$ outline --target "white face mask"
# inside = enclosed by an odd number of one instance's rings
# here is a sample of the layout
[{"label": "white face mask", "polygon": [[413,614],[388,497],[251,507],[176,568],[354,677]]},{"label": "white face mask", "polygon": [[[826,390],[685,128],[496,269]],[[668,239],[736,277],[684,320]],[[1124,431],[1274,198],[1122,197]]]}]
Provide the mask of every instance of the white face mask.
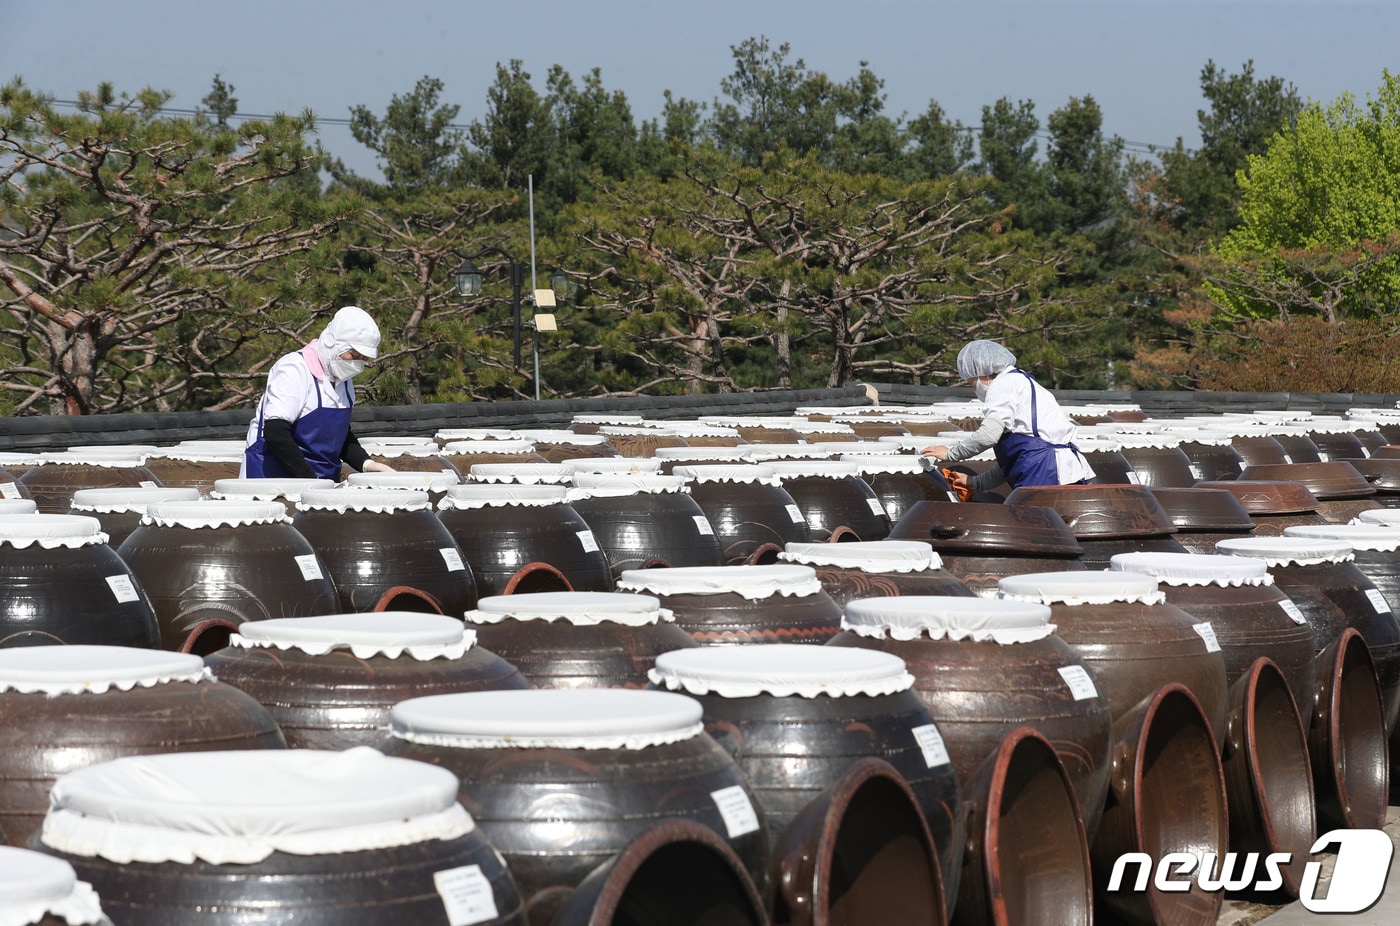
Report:
[{"label": "white face mask", "polygon": [[337,357],[330,360],[327,364],[327,375],[331,382],[336,383],[348,380],[362,372],[365,367],[365,362],[361,360],[347,360]]},{"label": "white face mask", "polygon": [[979,401],[985,401],[990,383],[983,379],[979,379],[974,382],[974,387],[976,396]]}]

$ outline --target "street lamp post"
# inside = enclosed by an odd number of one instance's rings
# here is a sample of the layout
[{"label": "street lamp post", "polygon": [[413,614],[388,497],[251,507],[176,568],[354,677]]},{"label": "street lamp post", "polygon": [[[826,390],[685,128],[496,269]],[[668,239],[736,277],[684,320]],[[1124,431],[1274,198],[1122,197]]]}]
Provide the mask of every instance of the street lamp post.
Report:
[{"label": "street lamp post", "polygon": [[525,278],[525,265],[497,246],[488,246],[465,258],[454,274],[454,284],[459,295],[473,297],[480,294],[482,287],[482,274],[474,262],[476,258],[489,254],[496,254],[508,261],[508,271],[512,287],[513,333],[513,369],[518,373],[521,366],[522,291]]}]

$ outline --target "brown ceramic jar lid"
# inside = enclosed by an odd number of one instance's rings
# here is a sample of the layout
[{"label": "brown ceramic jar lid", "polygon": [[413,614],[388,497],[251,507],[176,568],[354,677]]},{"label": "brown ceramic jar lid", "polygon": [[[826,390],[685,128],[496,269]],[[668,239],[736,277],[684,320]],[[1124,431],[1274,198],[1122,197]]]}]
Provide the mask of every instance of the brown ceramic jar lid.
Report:
[{"label": "brown ceramic jar lid", "polygon": [[1240,475],[1240,480],[1289,480],[1301,483],[1320,500],[1352,498],[1374,495],[1377,491],[1356,468],[1347,462],[1339,460],[1314,463],[1266,464],[1248,466]]},{"label": "brown ceramic jar lid", "polygon": [[1082,555],[1083,549],[1060,515],[1051,508],[1026,504],[986,504],[933,501],[921,501],[914,504],[895,525],[888,540],[921,540],[940,553],[1033,556],[1039,555],[1073,557]]},{"label": "brown ceramic jar lid", "polygon": [[1237,498],[1227,490],[1211,488],[1152,487],[1152,493],[1179,531],[1252,531],[1255,525],[1248,513]]},{"label": "brown ceramic jar lid", "polygon": [[1353,466],[1368,482],[1372,487],[1383,493],[1388,492],[1400,491],[1400,453],[1393,457],[1374,456],[1362,459],[1350,459],[1340,462],[1346,462]]},{"label": "brown ceramic jar lid", "polygon": [[1299,482],[1272,480],[1225,480],[1227,481],[1197,483],[1196,489],[1217,489],[1226,491],[1233,495],[1250,515],[1272,515],[1316,511],[1321,507],[1320,502],[1306,486]]},{"label": "brown ceramic jar lid", "polygon": [[1045,506],[1054,509],[1064,520],[1076,538],[1098,540],[1167,535],[1175,532],[1176,528],[1149,488],[1142,485],[1109,484],[1021,487],[1013,490],[1007,498],[1007,503]]}]

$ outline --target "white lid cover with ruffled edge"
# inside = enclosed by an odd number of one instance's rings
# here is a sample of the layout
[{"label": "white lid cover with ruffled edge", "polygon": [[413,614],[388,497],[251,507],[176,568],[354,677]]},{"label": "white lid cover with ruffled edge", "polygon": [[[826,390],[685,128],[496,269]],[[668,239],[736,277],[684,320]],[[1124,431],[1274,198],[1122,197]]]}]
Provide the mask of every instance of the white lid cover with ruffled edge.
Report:
[{"label": "white lid cover with ruffled edge", "polygon": [[84,515],[73,515],[38,513],[0,514],[0,546],[8,546],[21,549],[36,545],[44,549],[66,548],[73,549],[106,544],[109,538],[102,530],[98,519]]},{"label": "white lid cover with ruffled edge", "polygon": [[618,590],[643,592],[658,596],[735,594],[749,600],[761,600],[777,595],[785,597],[806,597],[824,592],[811,566],[774,564],[770,565],[709,566],[623,570],[616,584]]},{"label": "white lid cover with ruffled edge", "polygon": [[526,440],[507,440],[491,438],[474,438],[472,439],[449,441],[443,447],[441,452],[445,455],[470,454],[533,454],[534,442]]},{"label": "white lid cover with ruffled edge", "polygon": [[1193,444],[1201,446],[1233,446],[1233,439],[1235,435],[1228,430],[1229,425],[1222,423],[1220,429],[1204,430],[1183,426],[1168,425],[1166,430],[1180,436],[1182,444]]},{"label": "white lid cover with ruffled edge", "polygon": [[883,443],[878,440],[858,440],[849,441],[815,442],[811,446],[830,452],[838,458],[833,462],[842,462],[844,457],[850,456],[875,455],[873,456],[899,455],[900,449],[891,443]]},{"label": "white lid cover with ruffled edge", "polygon": [[654,474],[659,471],[661,460],[653,458],[613,457],[589,458],[566,460],[560,464],[571,477],[580,473],[603,474],[645,475]]},{"label": "white lid cover with ruffled edge", "polygon": [[1355,554],[1352,545],[1346,542],[1312,538],[1292,537],[1252,537],[1248,538],[1234,538],[1218,541],[1215,546],[1216,554],[1249,557],[1261,560],[1269,567],[1302,566],[1354,562]]},{"label": "white lid cover with ruffled edge", "polygon": [[713,694],[731,699],[764,695],[811,698],[817,697],[882,696],[909,690],[915,681],[900,657],[888,653],[854,647],[815,647],[807,645],[781,643],[758,646],[716,646],[672,651],[659,655],[648,675],[651,682],[666,689],[696,695]]},{"label": "white lid cover with ruffled edge", "polygon": [[1172,433],[1136,433],[1114,432],[1112,439],[1118,443],[1120,449],[1168,449],[1179,448],[1184,436],[1180,432]]},{"label": "white lid cover with ruffled edge", "polygon": [[1074,441],[1077,448],[1083,452],[1112,453],[1121,452],[1122,444],[1116,435],[1098,435],[1090,433],[1085,435],[1076,434]]},{"label": "white lid cover with ruffled edge", "polygon": [[332,479],[285,477],[281,478],[233,478],[216,480],[209,496],[215,499],[268,501],[286,499],[295,502],[306,490],[330,488],[337,484]]},{"label": "white lid cover with ruffled edge", "polygon": [[1348,523],[1357,524],[1367,524],[1385,527],[1400,527],[1400,509],[1381,508],[1361,511]]},{"label": "white lid cover with ruffled edge", "polygon": [[246,449],[245,440],[241,438],[231,439],[218,439],[198,438],[178,441],[173,447],[162,447],[158,449],[161,454],[173,449],[195,451],[211,451],[220,453],[231,452],[243,455]]},{"label": "white lid cover with ruffled edge", "polygon": [[617,413],[579,413],[571,417],[571,424],[597,425],[640,426],[645,419],[640,415],[629,415]]},{"label": "white lid cover with ruffled edge", "polygon": [[386,612],[349,613],[245,622],[229,640],[231,646],[247,649],[295,649],[313,656],[325,655],[334,650],[349,650],[355,657],[363,659],[380,656],[396,659],[405,653],[414,660],[459,659],[475,644],[476,632],[465,628],[461,620],[446,615],[411,612]]},{"label": "white lid cover with ruffled edge", "polygon": [[1103,570],[1074,572],[1067,571],[1036,573],[1004,577],[999,580],[997,598],[1006,600],[1075,606],[1089,604],[1134,603],[1152,606],[1165,603],[1165,593],[1160,591],[1158,580],[1148,575]]},{"label": "white lid cover with ruffled edge", "polygon": [[746,444],[734,447],[657,447],[653,455],[657,460],[678,462],[693,461],[727,460],[748,462],[752,459],[749,452],[751,445]]},{"label": "white lid cover with ruffled edge", "polygon": [[673,437],[678,436],[677,432],[671,429],[669,425],[658,423],[645,424],[640,422],[635,425],[611,425],[599,427],[598,433],[606,437],[615,436],[621,437],[630,436],[662,436]]},{"label": "white lid cover with ruffled edge", "polygon": [[174,682],[193,683],[214,680],[198,655],[129,647],[75,644],[71,645],[0,649],[0,692],[14,691],[24,694],[43,694],[51,697],[88,693],[100,694],[113,689],[128,691],[138,687],[147,688]]},{"label": "white lid cover with ruffled edge", "polygon": [[770,466],[759,464],[738,464],[734,465],[714,464],[694,464],[692,465],[675,465],[672,470],[672,475],[698,484],[719,483],[748,484],[757,484],[780,487],[782,482]]},{"label": "white lid cover with ruffled edge", "polygon": [[559,464],[526,462],[524,463],[475,463],[470,466],[469,478],[472,482],[491,483],[542,484],[563,485],[569,483],[572,476]]},{"label": "white lid cover with ruffled edge", "polygon": [[893,474],[916,474],[928,471],[926,458],[900,453],[901,448],[891,443],[891,446],[896,452],[886,455],[856,454],[842,454],[838,461],[854,465],[857,469],[859,475]]},{"label": "white lid cover with ruffled edge", "polygon": [[308,489],[295,504],[299,512],[310,511],[362,512],[382,514],[389,514],[430,510],[432,505],[428,492],[420,490],[350,488]]},{"label": "white lid cover with ruffled edge", "polygon": [[847,603],[841,627],[863,637],[909,641],[919,639],[990,642],[1006,645],[1039,641],[1052,635],[1056,628],[1050,621],[1051,612],[1048,606],[1026,602],[992,599],[936,596],[902,596],[896,597],[854,599]]},{"label": "white lid cover with ruffled edge", "polygon": [[292,520],[282,502],[249,500],[220,500],[211,499],[190,502],[174,501],[150,503],[141,519],[141,525],[195,529],[233,527],[263,524],[291,524]]},{"label": "white lid cover with ruffled edge", "polygon": [[549,485],[489,484],[479,484],[452,486],[438,504],[438,510],[474,510],[486,508],[513,507],[545,507],[567,504],[569,491],[567,487]]},{"label": "white lid cover with ruffled edge", "polygon": [[848,424],[833,422],[820,422],[796,420],[786,426],[802,435],[840,434],[855,435],[854,429]]},{"label": "white lid cover with ruffled edge", "polygon": [[[710,426],[692,422],[664,422],[664,426],[683,439],[688,438],[739,438],[740,434],[737,429],[733,428]],[[656,426],[653,422],[644,422],[643,426],[649,428]],[[664,448],[656,448],[657,452]]]},{"label": "white lid cover with ruffled edge", "polygon": [[0,451],[0,467],[9,467],[34,466],[42,462],[43,455],[39,453],[8,451]]},{"label": "white lid cover with ruffled edge", "polygon": [[391,490],[410,490],[441,491],[460,484],[461,480],[457,473],[449,471],[427,472],[413,472],[370,472],[349,474],[346,482],[347,486],[357,489],[363,488]]},{"label": "white lid cover with ruffled edge", "polygon": [[643,626],[674,621],[674,613],[661,607],[658,599],[653,596],[608,592],[568,591],[482,597],[478,600],[477,609],[465,612],[464,618],[468,623],[493,624],[509,619],[520,620],[560,621],[578,626],[589,626],[607,622],[633,626]]},{"label": "white lid cover with ruffled edge", "polygon": [[645,494],[663,494],[690,493],[685,479],[672,475],[631,475],[579,472],[573,474],[572,480],[575,490],[570,497],[577,498],[600,497],[618,497]]},{"label": "white lid cover with ruffled edge", "polygon": [[457,801],[458,779],[449,771],[424,763],[385,755],[367,746],[339,752],[305,749],[180,753],[126,757],[87,767],[61,776],[54,785],[40,837],[46,846],[77,856],[104,858],[115,862],[253,864],[278,851],[302,856],[346,853],[458,838],[474,830],[473,820]]},{"label": "white lid cover with ruffled edge", "polygon": [[108,445],[106,446],[71,447],[66,450],[40,454],[40,463],[48,465],[84,465],[88,466],[129,468],[141,466],[148,455],[161,449],[154,445]]},{"label": "white lid cover with ruffled edge", "polygon": [[860,478],[860,472],[856,464],[832,460],[816,460],[786,461],[776,460],[765,464],[770,466],[781,479],[802,478],[826,478],[833,479]]},{"label": "white lid cover with ruffled edge", "polygon": [[37,504],[32,498],[0,498],[0,515],[12,515],[37,513]]},{"label": "white lid cover with ruffled edge", "polygon": [[563,445],[568,446],[591,447],[601,446],[607,443],[606,438],[598,434],[581,434],[561,429],[522,429],[512,432],[514,435],[530,440],[537,444]]},{"label": "white lid cover with ruffled edge", "polygon": [[803,460],[830,460],[834,453],[830,450],[805,443],[800,444],[780,443],[751,443],[744,447],[749,456],[757,462],[766,463]]},{"label": "white lid cover with ruffled edge", "polygon": [[1309,432],[1324,434],[1339,434],[1378,431],[1380,426],[1373,420],[1351,419],[1333,416],[1315,416],[1306,423],[1306,427]]},{"label": "white lid cover with ruffled edge", "polygon": [[214,463],[231,463],[244,461],[245,451],[242,441],[238,441],[236,447],[186,445],[182,444],[171,447],[162,447],[157,451],[147,455],[146,460],[173,460],[187,462]]},{"label": "white lid cover with ruffled edge", "polygon": [[41,852],[0,845],[0,926],[31,926],[49,916],[60,919],[69,926],[92,926],[105,921],[99,898],[90,884],[78,880],[75,871],[68,862]]},{"label": "white lid cover with ruffled edge", "polygon": [[470,692],[427,696],[403,701],[391,708],[390,735],[416,743],[461,748],[643,749],[692,739],[703,731],[701,704],[688,696],[663,691],[624,689],[537,689]]},{"label": "white lid cover with ruffled edge", "polygon": [[512,441],[526,440],[523,436],[515,430],[502,428],[444,428],[435,432],[434,439],[440,442],[467,441],[493,441],[497,440]]},{"label": "white lid cover with ruffled edge", "polygon": [[431,437],[405,436],[381,436],[360,438],[360,445],[370,455],[425,457],[440,455],[441,451],[437,441]]},{"label": "white lid cover with ruffled edge", "polygon": [[1363,524],[1296,525],[1284,529],[1284,537],[1310,538],[1341,541],[1351,546],[1353,551],[1376,552],[1394,552],[1400,549],[1400,527],[1361,523]]},{"label": "white lid cover with ruffled edge", "polygon": [[1236,556],[1166,552],[1133,552],[1112,555],[1109,570],[1121,572],[1148,575],[1169,586],[1215,586],[1220,587],[1269,586],[1275,583],[1264,562]]},{"label": "white lid cover with ruffled edge", "polygon": [[70,501],[70,512],[93,512],[113,514],[122,513],[144,513],[150,503],[164,501],[197,501],[200,497],[198,489],[193,487],[114,487],[80,489],[75,491]]},{"label": "white lid cover with ruffled edge", "polygon": [[940,569],[942,565],[941,557],[926,543],[918,541],[882,540],[873,541],[834,543],[789,542],[778,556],[779,560],[811,566],[830,566],[854,569],[869,573],[909,573]]}]

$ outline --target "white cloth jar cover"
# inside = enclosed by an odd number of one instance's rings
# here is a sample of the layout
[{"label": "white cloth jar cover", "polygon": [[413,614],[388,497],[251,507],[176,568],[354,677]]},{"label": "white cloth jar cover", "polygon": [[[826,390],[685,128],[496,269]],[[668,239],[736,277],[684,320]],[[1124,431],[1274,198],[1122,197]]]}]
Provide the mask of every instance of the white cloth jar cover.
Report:
[{"label": "white cloth jar cover", "polygon": [[1221,587],[1268,586],[1275,583],[1264,562],[1245,557],[1218,555],[1164,552],[1134,552],[1113,555],[1110,559],[1110,571],[1148,575],[1169,586],[1214,586]]},{"label": "white cloth jar cover", "polygon": [[731,447],[659,447],[654,452],[654,457],[659,460],[676,462],[699,461],[732,461],[736,463],[753,461],[749,452],[750,444]]},{"label": "white cloth jar cover", "polygon": [[835,457],[835,462],[842,462],[841,457],[850,456],[862,456],[875,455],[880,456],[898,454],[899,450],[894,445],[876,440],[858,440],[854,441],[808,442],[812,446],[827,451]]},{"label": "white cloth jar cover", "polygon": [[1383,508],[1360,511],[1351,523],[1370,524],[1385,527],[1400,527],[1400,509]]},{"label": "white cloth jar cover", "polygon": [[114,487],[110,488],[92,488],[76,490],[70,500],[70,512],[92,512],[113,514],[122,513],[144,513],[149,503],[164,501],[196,501],[201,498],[198,489],[193,487]]},{"label": "white cloth jar cover", "polygon": [[442,452],[436,440],[430,437],[378,437],[360,439],[361,446],[370,455],[393,457],[397,456],[408,457],[430,457],[439,456]]},{"label": "white cloth jar cover", "polygon": [[559,463],[477,463],[470,465],[469,478],[471,482],[567,485],[571,480],[571,476]]},{"label": "white cloth jar cover", "polygon": [[0,926],[30,926],[48,915],[62,920],[69,926],[92,926],[104,920],[98,896],[89,883],[78,881],[75,871],[68,862],[40,852],[0,845]]},{"label": "white cloth jar cover", "polygon": [[752,443],[743,447],[755,462],[769,463],[802,460],[829,460],[833,455],[832,451],[807,444]]},{"label": "white cloth jar cover", "polygon": [[526,440],[505,440],[486,438],[480,439],[448,441],[443,448],[443,453],[448,455],[461,454],[524,454],[533,453],[534,442]]},{"label": "white cloth jar cover", "polygon": [[913,474],[927,471],[929,461],[920,456],[899,453],[898,445],[891,443],[893,450],[890,454],[874,455],[866,453],[860,454],[842,454],[838,461],[856,466],[859,475],[892,474],[908,473]]},{"label": "white cloth jar cover", "polygon": [[1297,537],[1251,537],[1247,538],[1234,538],[1218,541],[1215,547],[1217,554],[1250,557],[1261,560],[1269,567],[1302,566],[1351,562],[1356,558],[1350,543],[1332,540]]},{"label": "white cloth jar cover", "polygon": [[606,437],[617,436],[621,437],[642,435],[647,436],[667,436],[674,437],[678,434],[668,426],[658,423],[647,424],[642,421],[635,425],[608,425],[599,427],[598,433]]},{"label": "white cloth jar cover", "polygon": [[274,501],[209,500],[188,502],[160,502],[149,504],[140,524],[193,529],[234,527],[258,524],[292,523],[283,503]]},{"label": "white cloth jar cover", "polygon": [[469,510],[498,507],[545,507],[567,504],[569,491],[565,486],[481,483],[451,487],[437,505],[440,510],[464,509]]},{"label": "white cloth jar cover", "polygon": [[905,641],[920,639],[989,642],[1007,645],[1037,641],[1052,635],[1056,628],[1050,621],[1051,611],[1047,605],[1008,600],[935,596],[902,596],[896,597],[855,599],[847,603],[841,627],[864,637]]},{"label": "white cloth jar cover", "polygon": [[511,429],[493,428],[446,428],[437,430],[434,435],[435,440],[444,443],[459,441],[522,441],[527,440],[523,435]]},{"label": "white cloth jar cover", "polygon": [[428,493],[422,490],[353,488],[307,489],[296,503],[298,511],[319,511],[386,513],[413,512],[431,509],[431,503]]},{"label": "white cloth jar cover", "polygon": [[655,569],[623,570],[615,586],[620,590],[642,592],[658,596],[735,594],[750,600],[759,600],[778,595],[786,597],[804,597],[821,593],[823,589],[812,567],[800,565],[775,564],[769,565],[707,566]]},{"label": "white cloth jar cover", "polygon": [[1138,603],[1146,605],[1158,605],[1165,602],[1165,594],[1160,591],[1158,581],[1151,575],[1104,570],[1100,571],[1034,573],[1003,577],[998,583],[998,598],[1016,601],[1073,605],[1120,603]]},{"label": "white cloth jar cover", "polygon": [[0,692],[41,693],[51,697],[88,693],[100,694],[113,689],[129,691],[137,687],[147,688],[174,682],[195,683],[214,679],[198,655],[120,646],[74,644],[63,646],[49,646],[0,649]]},{"label": "white cloth jar cover", "polygon": [[597,434],[580,434],[562,429],[521,429],[511,432],[511,436],[530,440],[536,444],[554,444],[587,447],[594,447],[601,446],[607,443],[606,438]]},{"label": "white cloth jar cover", "polygon": [[1364,432],[1379,431],[1379,425],[1373,420],[1366,420],[1350,419],[1332,416],[1315,416],[1306,422],[1307,431],[1322,434],[1342,434],[1349,433],[1358,434]]},{"label": "white cloth jar cover", "polygon": [[701,484],[712,483],[757,484],[781,487],[781,481],[771,467],[760,464],[740,464],[734,465],[712,464],[699,464],[695,465],[676,465],[672,471],[673,475],[688,481]]},{"label": "white cloth jar cover", "polygon": [[[683,439],[690,438],[739,438],[740,434],[736,428],[718,427],[688,422],[666,422],[665,427]],[[646,422],[645,427],[651,427],[652,423]],[[665,448],[657,448],[658,451]]]},{"label": "white cloth jar cover", "polygon": [[831,460],[813,460],[791,461],[776,460],[768,463],[781,479],[800,478],[828,478],[832,479],[859,478],[860,472],[855,464]]},{"label": "white cloth jar cover", "polygon": [[1400,528],[1379,524],[1353,524],[1298,525],[1285,528],[1283,533],[1285,537],[1308,538],[1340,541],[1350,545],[1354,551],[1377,552],[1394,552],[1400,549]]},{"label": "white cloth jar cover", "polygon": [[1182,442],[1182,435],[1178,433],[1115,433],[1112,438],[1120,445],[1120,449],[1167,449],[1178,448]]},{"label": "white cloth jar cover", "polygon": [[349,613],[245,622],[230,638],[230,646],[248,649],[294,649],[319,657],[337,649],[348,650],[357,658],[364,659],[379,656],[396,659],[405,654],[418,661],[461,658],[475,643],[476,632],[466,628],[461,620],[444,615],[413,612],[386,611],[382,612]]},{"label": "white cloth jar cover", "polygon": [[460,477],[454,472],[444,470],[439,472],[370,472],[349,474],[346,483],[349,487],[394,490],[444,490],[461,482]]},{"label": "white cloth jar cover", "polygon": [[244,441],[233,442],[236,446],[224,446],[224,442],[215,442],[211,441],[204,444],[198,443],[182,444],[172,447],[163,447],[147,456],[146,460],[160,460],[165,459],[189,462],[214,463],[239,463],[245,458]]},{"label": "white cloth jar cover", "polygon": [[466,612],[464,618],[469,623],[498,623],[507,619],[522,620],[560,621],[580,626],[588,626],[609,622],[633,626],[645,626],[664,621],[674,621],[674,615],[670,610],[662,608],[658,599],[652,596],[607,592],[570,591],[511,595],[489,596],[479,599],[475,610]]},{"label": "white cloth jar cover", "polygon": [[604,458],[587,458],[562,461],[561,466],[571,477],[581,473],[624,475],[646,475],[658,473],[661,464],[660,460],[652,458],[608,457]]},{"label": "white cloth jar cover", "polygon": [[831,566],[854,569],[870,573],[908,573],[938,569],[942,567],[941,557],[926,543],[918,541],[882,540],[874,541],[830,543],[789,542],[778,556],[778,560],[810,566]]},{"label": "white cloth jar cover", "polygon": [[[1229,430],[1203,430],[1186,426],[1178,426],[1168,423],[1167,430],[1180,436],[1181,442],[1203,446],[1233,446],[1233,439],[1236,435]],[[1222,428],[1228,428],[1228,425],[1222,424]]]},{"label": "white cloth jar cover", "polygon": [[125,445],[121,446],[74,447],[64,451],[40,454],[39,463],[45,465],[80,465],[101,467],[128,468],[141,466],[148,455],[160,449],[153,445]]},{"label": "white cloth jar cover", "polygon": [[472,831],[474,823],[456,799],[459,783],[455,775],[433,765],[384,755],[368,746],[339,752],[305,749],[180,753],[126,757],[87,767],[61,776],[54,785],[40,837],[46,846],[74,855],[104,858],[115,862],[253,864],[276,852],[316,855],[363,851],[459,837]]},{"label": "white cloth jar cover", "polygon": [[662,653],[648,674],[651,682],[666,689],[697,695],[713,694],[729,698],[753,697],[758,695],[813,697],[883,696],[909,690],[915,681],[900,657],[875,650],[852,647],[820,647],[780,643],[757,646],[700,647]]},{"label": "white cloth jar cover", "polygon": [[25,514],[37,513],[37,504],[33,499],[25,498],[0,498],[0,515]]},{"label": "white cloth jar cover", "polygon": [[595,425],[632,426],[640,426],[644,420],[643,416],[639,415],[611,414],[589,414],[582,413],[571,416],[571,424]]},{"label": "white cloth jar cover", "polygon": [[701,704],[688,696],[649,689],[536,689],[455,693],[410,699],[393,706],[390,716],[390,735],[413,742],[459,748],[641,749],[690,739],[703,732]]},{"label": "white cloth jar cover", "polygon": [[36,544],[44,549],[66,548],[74,549],[108,543],[108,535],[101,530],[101,524],[96,518],[83,515],[70,515],[34,513],[0,514],[0,547],[9,546],[18,549],[24,549]]},{"label": "white cloth jar cover", "polygon": [[210,497],[216,499],[270,501],[285,499],[295,502],[305,490],[332,488],[337,484],[331,479],[286,477],[282,478],[232,478],[215,480]]},{"label": "white cloth jar cover", "polygon": [[661,494],[690,493],[685,479],[671,475],[618,475],[598,473],[579,472],[572,475],[572,482],[575,488],[575,497],[583,498],[594,497],[616,497],[643,494]]}]

